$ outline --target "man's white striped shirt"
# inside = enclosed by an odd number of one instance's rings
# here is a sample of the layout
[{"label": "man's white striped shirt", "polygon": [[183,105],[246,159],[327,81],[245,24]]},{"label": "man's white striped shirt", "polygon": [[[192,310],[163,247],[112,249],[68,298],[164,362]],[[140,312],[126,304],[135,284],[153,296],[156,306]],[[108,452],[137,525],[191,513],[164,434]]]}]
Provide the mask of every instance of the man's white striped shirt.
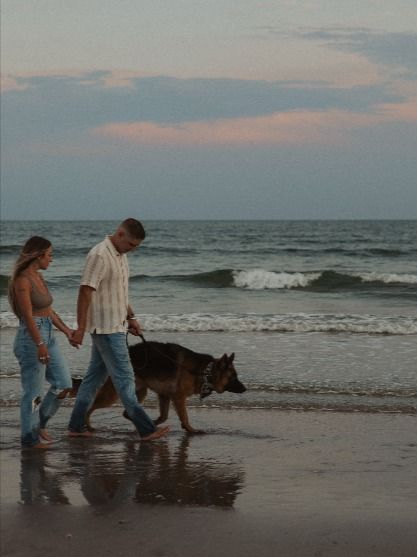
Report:
[{"label": "man's white striped shirt", "polygon": [[87,257],[81,283],[94,289],[92,294],[91,303],[88,311],[86,328],[90,333],[107,334],[118,332],[126,332],[127,326],[126,320],[129,302],[128,294],[129,267],[126,255],[118,252],[111,241],[109,236],[104,241],[92,248]]}]

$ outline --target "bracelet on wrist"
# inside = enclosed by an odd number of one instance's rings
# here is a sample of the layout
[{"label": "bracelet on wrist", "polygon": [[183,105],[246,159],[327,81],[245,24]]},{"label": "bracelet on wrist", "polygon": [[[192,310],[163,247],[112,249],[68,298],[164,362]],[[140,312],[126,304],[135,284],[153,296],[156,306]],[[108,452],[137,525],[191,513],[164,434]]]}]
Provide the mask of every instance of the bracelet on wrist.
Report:
[{"label": "bracelet on wrist", "polygon": [[45,343],[42,339],[40,342],[36,343],[36,347],[37,345],[38,347],[44,345]]},{"label": "bracelet on wrist", "polygon": [[132,316],[128,316],[127,319],[128,320],[136,320],[136,318],[133,314]]}]

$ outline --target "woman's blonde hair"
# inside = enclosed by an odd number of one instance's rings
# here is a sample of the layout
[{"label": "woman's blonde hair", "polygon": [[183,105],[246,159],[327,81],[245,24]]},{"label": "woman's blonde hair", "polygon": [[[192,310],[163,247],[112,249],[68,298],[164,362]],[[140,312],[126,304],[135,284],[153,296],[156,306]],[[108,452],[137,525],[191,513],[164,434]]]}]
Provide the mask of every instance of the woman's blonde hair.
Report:
[{"label": "woman's blonde hair", "polygon": [[16,262],[9,282],[8,293],[9,302],[13,312],[19,317],[19,309],[17,305],[15,289],[15,281],[28,266],[39,257],[45,254],[45,253],[51,245],[51,241],[39,236],[33,236],[26,242]]}]

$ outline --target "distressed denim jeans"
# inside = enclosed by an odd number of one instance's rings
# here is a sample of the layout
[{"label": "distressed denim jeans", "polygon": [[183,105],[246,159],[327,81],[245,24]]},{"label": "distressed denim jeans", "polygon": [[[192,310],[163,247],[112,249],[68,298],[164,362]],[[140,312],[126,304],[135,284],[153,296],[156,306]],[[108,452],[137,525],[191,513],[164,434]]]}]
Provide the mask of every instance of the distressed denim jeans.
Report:
[{"label": "distressed denim jeans", "polygon": [[[57,411],[62,401],[60,397],[65,389],[70,389],[72,385],[71,377],[66,362],[61,353],[53,331],[52,319],[45,317],[34,317],[35,322],[47,347],[50,358],[48,364],[42,364],[38,359],[38,350],[23,320],[19,325],[14,344],[14,353],[19,363],[21,371],[22,394],[21,401],[21,435],[22,445],[29,447],[40,443],[39,429],[45,427],[48,421]],[[45,379],[51,385],[44,397],[44,387]]]},{"label": "distressed denim jeans", "polygon": [[74,432],[82,432],[86,430],[86,415],[93,403],[97,393],[109,375],[127,413],[141,436],[145,436],[153,432],[157,428],[137,400],[134,373],[131,364],[125,334],[118,332],[109,334],[92,334],[92,349],[90,363],[86,374],[81,383],[70,420],[69,429]]}]

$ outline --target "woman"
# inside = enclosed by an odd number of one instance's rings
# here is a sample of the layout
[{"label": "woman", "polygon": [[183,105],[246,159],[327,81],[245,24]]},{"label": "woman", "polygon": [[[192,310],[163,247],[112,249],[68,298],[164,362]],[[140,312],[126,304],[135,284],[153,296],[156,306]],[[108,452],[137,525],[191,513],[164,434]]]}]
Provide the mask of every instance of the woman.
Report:
[{"label": "woman", "polygon": [[[52,260],[52,243],[42,237],[34,236],[27,241],[16,263],[9,287],[9,298],[12,309],[20,321],[14,345],[14,351],[20,366],[23,392],[21,402],[21,417],[22,443],[23,447],[47,448],[52,439],[45,428],[48,421],[55,413],[72,385],[70,374],[66,363],[61,354],[53,333],[53,325],[71,339],[72,330],[66,326],[52,308],[52,297],[40,271],[48,268]],[[44,383],[45,378],[52,385],[43,398]]]}]

